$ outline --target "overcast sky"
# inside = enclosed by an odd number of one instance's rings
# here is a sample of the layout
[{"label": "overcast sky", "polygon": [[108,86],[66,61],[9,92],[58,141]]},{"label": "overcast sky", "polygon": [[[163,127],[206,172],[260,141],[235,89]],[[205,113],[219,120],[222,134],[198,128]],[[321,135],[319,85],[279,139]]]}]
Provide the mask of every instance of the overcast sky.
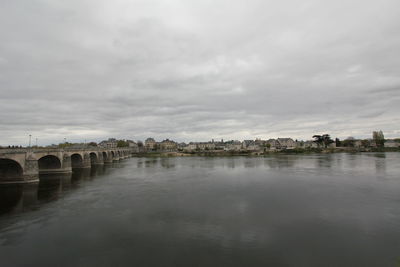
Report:
[{"label": "overcast sky", "polygon": [[0,145],[27,144],[29,134],[42,145],[67,141],[101,140],[109,137],[142,140],[150,136],[160,140],[168,138],[178,141],[204,141],[214,139],[243,139],[287,137],[298,139],[310,139],[313,134],[329,133],[334,137],[370,137],[373,130],[383,130],[386,137],[400,137],[400,1],[396,0],[282,0],[278,1],[256,0],[60,0],[0,0]]}]

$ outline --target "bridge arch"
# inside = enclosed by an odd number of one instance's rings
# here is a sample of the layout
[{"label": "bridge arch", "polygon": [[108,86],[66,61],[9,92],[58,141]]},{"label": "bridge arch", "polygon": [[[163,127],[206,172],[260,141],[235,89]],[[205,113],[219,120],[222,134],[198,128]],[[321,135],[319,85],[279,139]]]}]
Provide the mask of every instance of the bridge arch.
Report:
[{"label": "bridge arch", "polygon": [[48,170],[61,169],[62,166],[61,161],[57,156],[53,155],[47,155],[38,159],[38,162],[39,172],[42,171]]},{"label": "bridge arch", "polygon": [[98,157],[96,153],[95,152],[91,152],[89,155],[90,157],[90,161],[91,165],[95,165],[94,164],[98,163]]},{"label": "bridge arch", "polygon": [[4,180],[17,178],[21,178],[23,174],[23,169],[21,165],[16,161],[11,159],[5,158],[1,158],[0,161],[0,181],[4,179]]},{"label": "bridge arch", "polygon": [[82,156],[78,153],[75,153],[71,155],[71,167],[74,168],[82,168],[83,166],[83,160]]},{"label": "bridge arch", "polygon": [[104,152],[102,152],[103,158],[103,160],[106,161],[108,160],[108,156],[107,152],[102,151]]}]

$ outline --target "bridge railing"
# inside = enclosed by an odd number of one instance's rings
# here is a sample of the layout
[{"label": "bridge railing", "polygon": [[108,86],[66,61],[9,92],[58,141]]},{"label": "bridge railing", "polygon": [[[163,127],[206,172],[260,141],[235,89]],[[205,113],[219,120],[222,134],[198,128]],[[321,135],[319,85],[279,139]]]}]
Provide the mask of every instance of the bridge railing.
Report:
[{"label": "bridge railing", "polygon": [[26,148],[0,148],[0,154],[17,153],[27,153],[25,152],[30,151]]},{"label": "bridge railing", "polygon": [[18,153],[37,152],[66,152],[87,151],[109,151],[116,150],[131,151],[135,150],[133,148],[125,147],[114,148],[94,147],[75,147],[73,148],[0,148],[0,154]]}]

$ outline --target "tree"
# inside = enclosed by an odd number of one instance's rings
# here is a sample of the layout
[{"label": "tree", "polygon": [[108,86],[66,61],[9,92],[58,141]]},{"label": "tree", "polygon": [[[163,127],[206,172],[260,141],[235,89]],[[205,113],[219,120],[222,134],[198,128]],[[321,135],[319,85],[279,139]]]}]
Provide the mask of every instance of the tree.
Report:
[{"label": "tree", "polygon": [[362,147],[367,148],[370,146],[370,141],[366,139],[362,140],[361,139],[361,143]]},{"label": "tree", "polygon": [[327,148],[329,144],[333,143],[334,141],[331,139],[329,134],[324,134],[322,135],[315,135],[312,137],[316,140],[312,141],[316,143],[319,145],[324,145],[325,148]]},{"label": "tree", "polygon": [[128,142],[127,142],[124,140],[118,140],[117,143],[117,147],[128,147],[129,146]]},{"label": "tree", "polygon": [[66,143],[60,143],[58,146],[58,147],[63,149],[68,147],[72,146],[72,143],[64,142]]},{"label": "tree", "polygon": [[373,139],[377,147],[383,147],[385,141],[383,132],[381,130],[379,131],[373,131]]},{"label": "tree", "polygon": [[324,146],[325,144],[325,148],[326,148],[331,144],[335,142],[331,139],[331,138],[329,134],[325,134],[323,135],[322,135]]},{"label": "tree", "polygon": [[312,137],[316,140],[312,141],[318,144],[318,146],[319,146],[323,144],[323,142],[322,135],[315,135]]},{"label": "tree", "polygon": [[89,145],[87,146],[91,146],[96,147],[98,146],[96,142],[91,142],[87,144]]},{"label": "tree", "polygon": [[348,138],[343,141],[342,140],[342,145],[345,147],[354,147],[355,143],[355,141],[354,137],[348,137]]}]

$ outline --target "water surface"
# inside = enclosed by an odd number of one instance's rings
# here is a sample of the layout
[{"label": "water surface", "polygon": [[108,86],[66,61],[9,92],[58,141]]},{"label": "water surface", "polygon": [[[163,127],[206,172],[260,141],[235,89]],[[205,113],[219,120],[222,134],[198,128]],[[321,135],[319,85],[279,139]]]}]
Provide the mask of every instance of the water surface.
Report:
[{"label": "water surface", "polygon": [[40,185],[0,188],[0,266],[400,266],[400,153],[365,153],[365,154],[285,155],[267,157],[181,158],[132,158],[112,166],[74,173],[72,177],[41,177]]}]

